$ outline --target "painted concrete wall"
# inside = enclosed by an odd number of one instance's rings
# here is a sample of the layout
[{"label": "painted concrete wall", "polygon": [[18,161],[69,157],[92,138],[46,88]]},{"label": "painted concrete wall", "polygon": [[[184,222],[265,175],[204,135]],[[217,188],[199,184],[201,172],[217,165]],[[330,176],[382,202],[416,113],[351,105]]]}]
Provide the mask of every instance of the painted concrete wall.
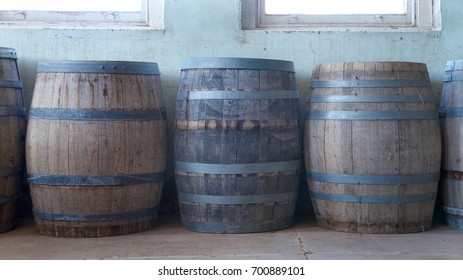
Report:
[{"label": "painted concrete wall", "polygon": [[441,32],[321,32],[245,31],[240,30],[240,14],[241,0],[165,0],[165,29],[161,31],[149,30],[80,30],[0,28],[1,46],[16,48],[19,56],[19,65],[25,87],[26,104],[30,104],[34,85],[36,68],[39,61],[63,59],[64,60],[128,60],[158,62],[162,74],[163,90],[167,98],[167,106],[170,125],[172,121],[181,63],[184,58],[202,56],[236,56],[290,60],[295,62],[299,90],[302,96],[307,95],[309,79],[315,64],[340,61],[405,61],[422,62],[427,64],[435,92],[439,92],[442,85],[441,81],[447,60],[463,59],[463,0],[442,0],[442,10],[443,26]]}]

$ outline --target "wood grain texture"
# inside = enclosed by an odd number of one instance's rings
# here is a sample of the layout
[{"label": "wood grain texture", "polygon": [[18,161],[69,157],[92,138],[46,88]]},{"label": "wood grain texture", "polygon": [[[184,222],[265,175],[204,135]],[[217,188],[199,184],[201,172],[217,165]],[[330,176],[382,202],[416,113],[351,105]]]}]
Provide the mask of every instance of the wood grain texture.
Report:
[{"label": "wood grain texture", "polygon": [[[438,119],[424,120],[416,119],[402,120],[388,120],[316,119],[305,118],[305,154],[306,170],[308,174],[313,173],[346,175],[406,175],[439,173],[440,166],[441,146]],[[355,198],[374,197],[378,200],[382,197],[420,196],[437,193],[437,181],[417,184],[357,184],[338,182],[330,182],[313,180],[308,177],[308,184],[318,224],[322,227],[338,231],[368,233],[406,233],[428,230],[431,226],[435,198],[426,201],[405,203],[349,202],[333,199],[322,199],[314,197],[313,193],[321,193],[331,196]],[[397,87],[359,87],[311,88],[311,96],[349,96],[353,97],[372,96],[390,96],[393,102],[316,102],[307,102],[306,112],[323,111],[344,111],[353,112],[372,111],[376,112],[387,111],[403,112],[408,111],[437,111],[435,102],[422,101],[433,95],[431,87],[395,86]],[[378,80],[429,80],[426,65],[414,63],[395,62],[362,63],[335,63],[318,65],[313,72],[312,81],[326,81],[347,80],[351,81]],[[395,96],[416,96],[416,102],[401,103],[393,101]]]},{"label": "wood grain texture", "polygon": [[[6,114],[0,113],[0,232],[4,232],[13,229],[15,225],[17,203],[21,185],[22,177],[21,175],[24,170],[24,148],[25,126],[25,117],[6,113]],[[11,109],[24,107],[23,96],[22,89],[8,86],[0,87],[0,108]],[[20,80],[16,58],[0,57],[0,82],[19,82]]]},{"label": "wood grain texture", "polygon": [[[29,120],[26,141],[26,160],[29,177],[37,175],[84,176],[113,176],[136,177],[149,173],[163,173],[166,167],[167,139],[165,118],[158,120],[94,120],[50,119],[37,117]],[[31,183],[31,195],[35,217],[36,226],[40,234],[61,237],[98,237],[120,235],[148,230],[156,225],[163,183],[162,177],[158,182],[148,181],[147,183],[123,182],[107,185],[102,184],[86,185]],[[74,110],[98,110],[117,113],[138,110],[159,110],[165,113],[165,105],[159,75],[112,74],[108,73],[39,73],[36,81],[31,109],[44,108]],[[42,213],[51,213],[55,218],[43,217]]]},{"label": "wood grain texture", "polygon": [[[463,211],[463,205],[463,131],[462,127],[463,123],[463,116],[448,116],[444,113],[440,118],[442,141],[442,174],[440,182],[440,189],[442,193],[444,212],[446,212],[446,219],[451,227],[463,229],[463,215],[449,212],[446,208],[447,207]],[[440,106],[441,111],[452,110],[457,110],[463,108],[463,81],[456,79],[448,81],[444,81],[441,95]],[[448,69],[445,74],[456,76],[463,74],[463,69]]]},{"label": "wood grain texture", "polygon": [[[177,100],[176,106],[175,139],[175,161],[180,162],[216,164],[226,164],[265,163],[297,160],[301,158],[301,141],[298,126],[298,99],[265,99],[253,100],[244,98],[238,99]],[[296,198],[282,201],[271,201],[260,203],[203,203],[199,201],[187,201],[179,199],[180,210],[184,227],[191,230],[205,232],[228,233],[258,232],[282,229],[291,225],[293,221]],[[208,174],[193,172],[186,172],[176,169],[176,183],[178,193],[200,195],[204,197],[210,196],[227,197],[274,195],[297,192],[299,179],[299,167],[289,171],[233,174]],[[230,96],[235,92],[254,92],[274,90],[296,90],[295,76],[293,72],[257,69],[236,69],[218,68],[182,69],[180,80],[179,93],[201,91],[230,91]]]}]

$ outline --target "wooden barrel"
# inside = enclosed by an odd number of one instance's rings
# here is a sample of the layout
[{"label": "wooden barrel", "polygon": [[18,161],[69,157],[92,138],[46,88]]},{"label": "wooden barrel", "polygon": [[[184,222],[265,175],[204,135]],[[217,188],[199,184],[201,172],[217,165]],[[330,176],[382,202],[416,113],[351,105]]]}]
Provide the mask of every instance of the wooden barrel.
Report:
[{"label": "wooden barrel", "polygon": [[24,146],[25,124],[25,110],[23,98],[22,87],[18,70],[16,50],[11,48],[0,48],[0,232],[4,232],[13,229],[15,225],[16,212],[18,197],[21,187],[21,174],[24,168]]},{"label": "wooden barrel", "polygon": [[365,233],[408,233],[424,231],[431,227],[436,196],[440,169],[441,145],[436,97],[432,92],[426,64],[402,62],[360,62],[358,63],[337,63],[317,65],[313,73],[311,85],[311,94],[307,97],[305,123],[305,154],[308,185],[317,221],[321,227],[338,231]]},{"label": "wooden barrel", "polygon": [[270,231],[286,228],[293,224],[298,185],[301,154],[301,143],[298,126],[298,96],[293,63],[288,61],[245,58],[197,58],[185,60],[182,66],[179,90],[176,103],[175,170],[178,195],[183,226],[189,230],[213,233],[237,233]]},{"label": "wooden barrel", "polygon": [[440,185],[443,201],[443,208],[446,220],[449,225],[454,228],[463,229],[463,161],[462,163],[463,154],[463,60],[457,60],[453,61],[448,61],[444,78],[439,111],[441,124],[442,146],[442,165]]},{"label": "wooden barrel", "polygon": [[100,237],[126,234],[148,230],[156,224],[159,208],[166,162],[166,112],[157,63],[97,61],[53,61],[39,63],[37,77],[30,111],[26,140],[26,161],[36,227],[41,234],[59,237]]}]

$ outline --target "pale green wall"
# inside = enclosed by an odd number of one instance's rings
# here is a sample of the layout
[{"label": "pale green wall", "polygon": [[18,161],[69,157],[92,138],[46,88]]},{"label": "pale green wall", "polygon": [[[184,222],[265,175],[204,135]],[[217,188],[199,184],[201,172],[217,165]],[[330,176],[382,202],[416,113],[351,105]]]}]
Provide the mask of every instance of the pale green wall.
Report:
[{"label": "pale green wall", "polygon": [[299,91],[303,97],[307,92],[307,87],[314,64],[339,61],[405,61],[422,62],[427,64],[435,92],[439,92],[446,60],[463,59],[463,0],[442,0],[442,32],[322,32],[244,31],[240,30],[240,0],[165,0],[165,27],[164,31],[120,30],[82,30],[24,29],[0,28],[1,46],[16,48],[19,56],[19,65],[25,87],[26,104],[30,103],[34,84],[36,67],[39,61],[60,59],[67,60],[128,60],[158,62],[162,75],[163,89],[166,96],[170,124],[172,120],[181,62],[185,57],[206,56],[236,56],[290,60],[295,62]]}]

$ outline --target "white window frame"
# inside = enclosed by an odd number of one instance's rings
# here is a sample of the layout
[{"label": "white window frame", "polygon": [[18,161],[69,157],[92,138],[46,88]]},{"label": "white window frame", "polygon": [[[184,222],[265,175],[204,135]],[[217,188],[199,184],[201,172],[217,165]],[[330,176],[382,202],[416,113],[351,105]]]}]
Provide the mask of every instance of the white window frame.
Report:
[{"label": "white window frame", "polygon": [[306,30],[339,30],[362,31],[366,30],[389,31],[407,31],[430,30],[441,30],[440,5],[440,0],[409,0],[407,15],[265,15],[265,0],[242,0],[242,30],[274,29],[295,30],[299,29]]},{"label": "white window frame", "polygon": [[89,28],[106,29],[136,29],[143,28],[160,30],[164,28],[164,0],[142,0],[142,12],[115,12],[111,11],[89,12],[46,11],[14,10],[0,11],[0,27],[54,28],[63,29]]}]

